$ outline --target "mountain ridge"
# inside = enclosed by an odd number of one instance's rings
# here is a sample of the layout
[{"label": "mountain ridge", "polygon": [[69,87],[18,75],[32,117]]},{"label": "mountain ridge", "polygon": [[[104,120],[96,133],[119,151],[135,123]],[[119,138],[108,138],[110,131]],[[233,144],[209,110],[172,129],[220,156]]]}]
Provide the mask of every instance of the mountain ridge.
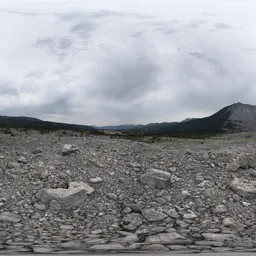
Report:
[{"label": "mountain ridge", "polygon": [[239,102],[223,108],[208,117],[196,118],[188,118],[180,122],[173,122],[151,123],[145,125],[139,124],[138,125],[128,124],[112,126],[95,126],[71,124],[46,121],[37,118],[22,116],[0,116],[0,127],[11,127],[33,129],[43,129],[56,130],[61,129],[79,131],[90,131],[109,130],[114,131],[142,133],[146,134],[185,133],[227,133],[249,131],[256,131],[256,106]]}]

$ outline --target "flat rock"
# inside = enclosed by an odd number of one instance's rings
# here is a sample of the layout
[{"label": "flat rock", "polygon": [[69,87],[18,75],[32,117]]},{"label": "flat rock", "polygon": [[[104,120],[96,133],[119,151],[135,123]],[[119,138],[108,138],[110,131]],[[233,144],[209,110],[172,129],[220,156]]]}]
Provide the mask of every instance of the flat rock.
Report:
[{"label": "flat rock", "polygon": [[140,248],[141,251],[170,251],[169,248],[161,244],[152,244],[150,245],[145,245]]},{"label": "flat rock", "polygon": [[5,222],[17,223],[21,221],[21,217],[18,214],[9,212],[3,212],[1,213],[0,214],[0,221]]},{"label": "flat rock", "polygon": [[190,241],[176,232],[172,232],[174,233],[163,233],[151,236],[148,236],[146,239],[146,243],[156,244],[171,245],[184,245],[189,244],[192,242]]},{"label": "flat rock", "polygon": [[149,221],[156,222],[156,221],[160,221],[168,217],[165,213],[164,214],[160,208],[158,209],[150,208],[146,208],[142,210],[142,213],[145,218]]},{"label": "flat rock", "polygon": [[227,171],[236,172],[239,168],[241,166],[237,163],[230,163],[228,164],[227,164],[226,169]]},{"label": "flat rock", "polygon": [[227,234],[211,233],[203,233],[202,235],[206,240],[213,241],[221,241],[219,242],[232,240],[236,237],[232,234]]},{"label": "flat rock", "polygon": [[57,188],[59,189],[43,189],[40,194],[41,202],[47,204],[48,204],[53,200],[54,200],[60,203],[63,209],[67,209],[75,207],[82,203],[86,198],[88,194],[90,194],[94,192],[94,188],[91,187],[87,184],[83,182],[71,182],[70,185],[69,189]]},{"label": "flat rock", "polygon": [[130,244],[137,243],[139,240],[138,236],[134,234],[127,236],[119,240],[121,241],[118,242],[122,243],[126,243]]},{"label": "flat rock", "polygon": [[171,174],[167,172],[161,170],[155,169],[151,168],[153,169],[148,169],[144,175],[143,173],[140,177],[140,181],[144,184],[149,186],[149,187],[161,189],[168,187],[170,184],[170,182]]},{"label": "flat rock", "polygon": [[125,247],[122,245],[118,243],[114,244],[101,244],[95,245],[90,247],[89,250],[98,251],[116,251],[125,250]]},{"label": "flat rock", "polygon": [[65,156],[69,155],[73,153],[77,153],[80,152],[80,149],[73,145],[67,144],[66,143],[63,147],[62,151],[62,155]]},{"label": "flat rock", "polygon": [[241,196],[248,198],[252,197],[256,197],[256,181],[250,181],[246,180],[243,178],[236,178],[231,182],[230,186],[233,190]]}]

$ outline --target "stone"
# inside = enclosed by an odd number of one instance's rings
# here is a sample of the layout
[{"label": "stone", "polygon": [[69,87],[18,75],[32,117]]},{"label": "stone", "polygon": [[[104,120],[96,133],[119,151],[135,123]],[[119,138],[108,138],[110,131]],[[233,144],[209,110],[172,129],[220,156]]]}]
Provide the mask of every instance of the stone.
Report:
[{"label": "stone", "polygon": [[236,178],[231,182],[230,186],[233,190],[241,196],[247,198],[256,197],[256,181],[250,181],[246,180],[243,178]]},{"label": "stone", "polygon": [[204,181],[205,180],[203,176],[199,173],[200,174],[197,174],[195,179],[196,183],[200,183]]},{"label": "stone", "polygon": [[61,210],[62,206],[57,200],[52,200],[49,204],[49,206],[53,209],[57,210]]},{"label": "stone", "polygon": [[215,241],[203,240],[201,241],[195,241],[196,246],[197,245],[206,246],[211,246],[220,247],[224,245],[224,242],[222,241]]},{"label": "stone", "polygon": [[256,177],[256,170],[254,169],[249,169],[249,172],[251,176]]},{"label": "stone", "polygon": [[234,239],[236,237],[232,234],[224,234],[220,233],[222,234],[216,233],[203,233],[202,235],[206,240],[215,241],[229,241]]},{"label": "stone", "polygon": [[8,168],[11,169],[19,169],[20,168],[20,164],[16,162],[9,162],[7,165]]},{"label": "stone", "polygon": [[34,154],[41,154],[43,152],[42,149],[36,148],[38,149],[35,149],[31,152]]},{"label": "stone", "polygon": [[102,244],[94,245],[89,248],[89,250],[96,251],[120,251],[125,250],[125,247],[122,245],[118,243],[114,243],[116,244]]},{"label": "stone", "polygon": [[171,217],[177,219],[175,218],[179,218],[180,215],[179,214],[176,210],[177,209],[171,208],[167,210],[166,213],[167,215]]},{"label": "stone", "polygon": [[172,232],[174,233],[163,233],[147,237],[145,242],[148,243],[154,244],[171,245],[183,245],[190,244],[191,242],[191,241],[182,236],[176,232]]},{"label": "stone", "polygon": [[159,189],[163,189],[169,186],[170,184],[170,180],[171,176],[170,173],[161,170],[155,169],[148,169],[144,175],[143,173],[140,177],[140,179],[141,183],[142,183],[149,186],[150,187]]},{"label": "stone", "polygon": [[43,189],[40,194],[41,202],[45,204],[49,204],[52,200],[54,200],[60,203],[63,209],[68,209],[73,208],[81,204],[86,199],[88,194],[90,195],[94,192],[94,188],[91,187],[87,184],[83,182],[71,182],[68,189],[59,188],[57,189]]},{"label": "stone", "polygon": [[247,169],[249,164],[248,157],[247,158],[246,154],[241,154],[238,158],[238,163],[241,168],[246,169]]},{"label": "stone", "polygon": [[36,209],[41,210],[45,210],[46,206],[44,204],[40,204],[36,203],[34,206]]},{"label": "stone", "polygon": [[124,204],[124,208],[127,207],[131,209],[133,211],[131,212],[140,213],[142,212],[142,206],[138,204]]},{"label": "stone", "polygon": [[78,189],[86,191],[87,195],[89,195],[93,193],[94,193],[95,189],[87,184],[88,183],[80,182],[70,182],[69,188],[70,190],[77,189]]},{"label": "stone", "polygon": [[62,155],[65,156],[75,153],[81,152],[80,151],[80,149],[73,145],[67,144],[66,143],[63,147],[62,151]]},{"label": "stone", "polygon": [[123,223],[125,228],[128,230],[134,230],[143,223],[143,218],[141,214],[139,213],[131,213],[126,215],[125,215],[123,219]]},{"label": "stone", "polygon": [[184,214],[183,217],[185,219],[196,219],[198,216],[194,213],[192,212],[188,214]]},{"label": "stone", "polygon": [[121,241],[118,242],[123,243],[127,243],[131,244],[133,243],[137,243],[139,240],[138,236],[134,234],[127,236],[119,240]]},{"label": "stone", "polygon": [[213,211],[215,214],[226,213],[228,210],[226,206],[224,205],[217,205],[213,210]]},{"label": "stone", "polygon": [[97,184],[103,182],[103,179],[100,177],[95,177],[97,178],[92,178],[90,179],[90,183],[95,184]]},{"label": "stone", "polygon": [[156,222],[156,221],[160,221],[168,217],[165,213],[164,214],[160,208],[155,209],[153,208],[146,208],[142,210],[142,213],[145,218],[149,221]]},{"label": "stone", "polygon": [[175,220],[176,224],[182,228],[186,228],[189,227],[189,224],[182,220],[176,220],[176,222]]},{"label": "stone", "polygon": [[33,252],[36,253],[42,253],[40,254],[45,253],[51,253],[55,250],[54,249],[46,245],[44,246],[33,246],[32,249],[33,247]]},{"label": "stone", "polygon": [[72,225],[60,225],[60,229],[63,230],[73,230],[74,228],[74,226]]},{"label": "stone", "polygon": [[227,163],[226,170],[228,171],[235,172],[239,169],[240,165],[236,163],[229,163],[228,165]]},{"label": "stone", "polygon": [[236,223],[234,219],[229,217],[227,218],[225,218],[222,223],[223,223],[224,226],[229,227],[234,226]]},{"label": "stone", "polygon": [[161,244],[153,244],[149,245],[145,245],[140,248],[140,251],[169,251],[168,247],[165,246]]},{"label": "stone", "polygon": [[26,164],[27,163],[27,159],[25,157],[21,156],[18,158],[18,163]]},{"label": "stone", "polygon": [[117,200],[118,198],[118,196],[116,194],[112,193],[108,193],[106,194],[110,199]]},{"label": "stone", "polygon": [[0,215],[0,222],[6,222],[17,223],[21,221],[21,217],[18,214],[9,212],[1,212]]},{"label": "stone", "polygon": [[4,172],[0,167],[0,178],[1,180],[4,176]]}]

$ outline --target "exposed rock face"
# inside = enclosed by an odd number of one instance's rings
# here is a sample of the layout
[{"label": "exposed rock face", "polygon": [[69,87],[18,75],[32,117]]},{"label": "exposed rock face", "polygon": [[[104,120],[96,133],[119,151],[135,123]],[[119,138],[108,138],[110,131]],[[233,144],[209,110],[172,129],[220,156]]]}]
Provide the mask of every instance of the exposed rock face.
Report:
[{"label": "exposed rock face", "polygon": [[40,198],[42,203],[49,204],[54,200],[55,203],[56,201],[60,204],[63,209],[68,209],[73,208],[77,206],[82,203],[86,199],[87,195],[91,194],[95,191],[92,187],[85,183],[81,182],[71,182],[70,185],[69,189],[57,188],[59,189],[43,189],[40,194]]},{"label": "exposed rock face", "polygon": [[141,175],[140,180],[143,184],[147,185],[153,188],[157,188],[160,189],[168,187],[170,184],[170,182],[171,174],[167,172],[161,170],[155,169],[148,169],[145,174]]},{"label": "exposed rock face", "polygon": [[241,179],[237,178],[236,178],[231,182],[230,187],[234,190],[241,196],[248,198],[252,197],[256,197],[256,181],[249,181],[242,178]]}]

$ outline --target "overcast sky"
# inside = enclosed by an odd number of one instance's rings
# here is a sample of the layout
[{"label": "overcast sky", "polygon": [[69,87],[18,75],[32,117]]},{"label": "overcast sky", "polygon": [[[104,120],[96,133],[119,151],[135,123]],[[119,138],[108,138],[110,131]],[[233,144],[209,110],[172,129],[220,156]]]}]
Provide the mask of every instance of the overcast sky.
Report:
[{"label": "overcast sky", "polygon": [[201,117],[210,115],[227,105],[237,102],[242,102],[256,105],[256,29],[256,0],[42,0],[0,0],[0,115],[24,115],[48,120],[82,124],[99,125],[160,122],[180,121],[188,117]]}]

